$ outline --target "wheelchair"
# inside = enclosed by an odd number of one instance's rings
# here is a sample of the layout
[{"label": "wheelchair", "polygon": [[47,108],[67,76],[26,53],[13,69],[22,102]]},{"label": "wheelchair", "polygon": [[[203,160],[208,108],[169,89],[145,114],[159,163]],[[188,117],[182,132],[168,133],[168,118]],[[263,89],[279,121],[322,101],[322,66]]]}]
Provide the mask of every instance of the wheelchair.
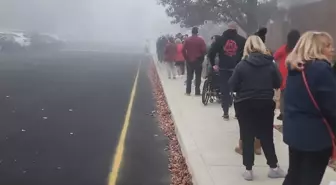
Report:
[{"label": "wheelchair", "polygon": [[202,92],[202,103],[206,106],[209,102],[212,103],[216,101],[220,102],[221,95],[220,92],[220,81],[219,72],[215,72],[212,68],[208,70],[207,75],[204,82]]}]

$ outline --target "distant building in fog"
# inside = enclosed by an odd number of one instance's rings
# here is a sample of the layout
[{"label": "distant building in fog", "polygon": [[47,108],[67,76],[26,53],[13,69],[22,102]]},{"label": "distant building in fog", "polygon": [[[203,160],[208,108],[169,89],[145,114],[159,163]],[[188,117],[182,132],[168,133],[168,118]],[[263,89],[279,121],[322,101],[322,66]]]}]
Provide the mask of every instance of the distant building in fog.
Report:
[{"label": "distant building in fog", "polygon": [[278,11],[273,14],[268,24],[268,29],[269,29],[266,41],[269,48],[274,50],[286,42],[286,37],[288,32],[292,29],[299,29],[302,33],[309,30],[324,31],[330,33],[336,40],[336,26],[335,22],[336,14],[336,0],[278,0]]},{"label": "distant building in fog", "polygon": [[305,5],[306,4],[318,2],[323,1],[321,0],[278,0],[278,6],[279,8],[283,8],[288,9],[292,7]]}]

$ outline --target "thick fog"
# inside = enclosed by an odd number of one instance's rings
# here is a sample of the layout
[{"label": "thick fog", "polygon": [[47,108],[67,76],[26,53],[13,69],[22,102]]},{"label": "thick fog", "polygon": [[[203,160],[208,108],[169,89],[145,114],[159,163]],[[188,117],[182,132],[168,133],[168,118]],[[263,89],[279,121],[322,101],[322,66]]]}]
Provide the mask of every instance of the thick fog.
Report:
[{"label": "thick fog", "polygon": [[321,1],[322,0],[278,0],[278,6],[281,7],[285,8],[289,8],[293,6],[304,4],[308,4],[309,3]]},{"label": "thick fog", "polygon": [[81,40],[107,41],[120,42],[138,42],[154,38],[162,32],[164,33],[178,31],[178,26],[174,25],[170,25],[170,20],[166,15],[163,7],[156,4],[156,0],[0,0],[0,30],[14,30],[35,31],[58,34],[68,39]]}]

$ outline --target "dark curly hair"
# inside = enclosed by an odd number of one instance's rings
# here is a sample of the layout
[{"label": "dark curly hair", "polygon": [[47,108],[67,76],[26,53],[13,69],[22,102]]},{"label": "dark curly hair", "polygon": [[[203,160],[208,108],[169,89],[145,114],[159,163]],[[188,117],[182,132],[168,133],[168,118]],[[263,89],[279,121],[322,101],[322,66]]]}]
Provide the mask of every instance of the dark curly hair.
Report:
[{"label": "dark curly hair", "polygon": [[254,35],[255,35],[259,36],[264,43],[265,43],[266,39],[266,35],[268,30],[266,29],[268,28],[263,27],[259,29]]},{"label": "dark curly hair", "polygon": [[292,30],[288,33],[287,37],[286,52],[289,53],[293,50],[300,37],[300,32],[297,30]]},{"label": "dark curly hair", "polygon": [[220,37],[220,35],[215,35],[210,38],[213,39],[218,40]]}]

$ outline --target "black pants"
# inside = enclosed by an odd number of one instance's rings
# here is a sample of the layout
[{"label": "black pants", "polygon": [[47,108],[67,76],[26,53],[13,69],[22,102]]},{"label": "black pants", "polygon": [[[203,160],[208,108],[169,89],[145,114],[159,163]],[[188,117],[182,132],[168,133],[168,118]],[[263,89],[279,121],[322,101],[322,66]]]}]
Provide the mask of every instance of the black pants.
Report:
[{"label": "black pants", "polygon": [[289,166],[288,173],[282,185],[320,185],[322,180],[330,158],[333,149],[329,148],[321,151],[312,152],[300,151],[289,147]]},{"label": "black pants", "polygon": [[276,155],[275,150],[273,139],[273,121],[274,117],[275,103],[273,100],[252,99],[250,100],[246,100],[241,102],[235,103],[235,108],[237,112],[237,118],[239,123],[241,136],[243,147],[243,163],[247,170],[252,170],[254,163],[254,143],[255,137],[260,138],[261,146],[264,152],[265,156],[267,160],[267,164],[272,168],[277,168],[278,160]]},{"label": "black pants", "polygon": [[220,73],[220,82],[221,100],[221,105],[225,116],[229,114],[229,108],[232,104],[233,99],[231,94],[230,89],[228,82],[230,78],[231,77],[233,72],[231,71],[227,71],[221,70]]},{"label": "black pants", "polygon": [[[237,118],[238,120],[238,112],[236,106],[236,104],[234,105],[235,115]],[[242,129],[239,129],[240,133],[240,135],[239,139],[242,140]],[[256,136],[255,139],[259,139],[259,136]]]},{"label": "black pants", "polygon": [[198,60],[193,62],[188,61],[186,62],[187,70],[187,74],[186,89],[186,93],[189,94],[191,93],[191,87],[194,74],[195,72],[195,94],[200,94],[201,75],[202,71],[202,60]]},{"label": "black pants", "polygon": [[179,75],[184,75],[185,73],[185,61],[178,61],[174,63],[176,64],[175,65],[179,70],[181,74]]},{"label": "black pants", "polygon": [[159,51],[157,51],[158,59],[158,60],[161,64],[163,61],[163,53]]}]

